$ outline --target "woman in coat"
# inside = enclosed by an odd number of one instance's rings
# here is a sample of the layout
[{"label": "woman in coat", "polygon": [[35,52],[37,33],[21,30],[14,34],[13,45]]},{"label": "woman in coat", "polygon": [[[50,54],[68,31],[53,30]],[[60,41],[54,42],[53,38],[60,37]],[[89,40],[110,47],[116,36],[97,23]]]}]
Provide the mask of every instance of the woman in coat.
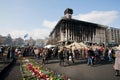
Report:
[{"label": "woman in coat", "polygon": [[115,55],[116,56],[115,61],[114,67],[115,71],[115,75],[118,76],[120,75],[119,73],[120,69],[120,48],[118,48]]}]

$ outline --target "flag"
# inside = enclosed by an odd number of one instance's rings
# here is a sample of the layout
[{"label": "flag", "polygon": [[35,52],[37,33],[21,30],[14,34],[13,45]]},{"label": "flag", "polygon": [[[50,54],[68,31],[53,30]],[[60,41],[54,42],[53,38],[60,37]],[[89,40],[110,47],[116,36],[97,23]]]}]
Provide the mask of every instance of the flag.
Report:
[{"label": "flag", "polygon": [[28,37],[28,34],[25,34],[24,37],[24,39]]}]

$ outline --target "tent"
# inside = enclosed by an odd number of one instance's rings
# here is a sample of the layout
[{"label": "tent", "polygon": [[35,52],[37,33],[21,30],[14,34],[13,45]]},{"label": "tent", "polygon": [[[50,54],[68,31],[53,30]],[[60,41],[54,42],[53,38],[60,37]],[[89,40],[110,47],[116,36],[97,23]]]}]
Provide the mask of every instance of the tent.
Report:
[{"label": "tent", "polygon": [[73,49],[78,48],[76,49],[81,48],[87,48],[87,45],[86,45],[82,42],[79,43],[75,42],[71,44],[66,46],[68,48],[72,47]]},{"label": "tent", "polygon": [[80,48],[82,47],[78,44],[80,43],[75,42],[71,44],[66,46],[68,48],[72,47],[73,49],[73,47],[76,48]]},{"label": "tent", "polygon": [[83,42],[81,42],[78,44],[82,47],[87,48],[87,44],[86,46]]},{"label": "tent", "polygon": [[56,47],[56,45],[47,45],[43,48],[52,48]]}]

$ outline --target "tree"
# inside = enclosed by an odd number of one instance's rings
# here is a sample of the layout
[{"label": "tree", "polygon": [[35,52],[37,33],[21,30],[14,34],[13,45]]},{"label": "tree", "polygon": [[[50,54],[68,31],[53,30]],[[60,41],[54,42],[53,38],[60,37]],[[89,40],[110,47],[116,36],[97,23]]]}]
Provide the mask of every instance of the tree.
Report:
[{"label": "tree", "polygon": [[5,45],[11,46],[12,44],[13,46],[13,42],[10,34],[9,33],[5,41]]},{"label": "tree", "polygon": [[13,40],[13,44],[16,46],[20,46],[24,45],[24,40],[23,39],[19,37],[20,38],[17,38]]}]

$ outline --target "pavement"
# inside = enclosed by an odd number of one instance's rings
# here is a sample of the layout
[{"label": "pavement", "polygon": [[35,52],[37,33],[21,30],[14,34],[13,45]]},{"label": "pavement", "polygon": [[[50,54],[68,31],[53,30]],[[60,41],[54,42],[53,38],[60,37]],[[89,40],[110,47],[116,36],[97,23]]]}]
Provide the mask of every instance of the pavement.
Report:
[{"label": "pavement", "polygon": [[0,80],[22,80],[22,76],[20,70],[20,64],[19,60],[14,59],[12,62],[12,60],[8,60],[9,62],[8,63],[4,61],[4,63],[7,63],[5,65],[7,66],[3,66],[2,65],[3,69],[1,69]]},{"label": "pavement", "polygon": [[0,61],[0,73],[13,61],[11,60],[7,60],[5,61]]},{"label": "pavement", "polygon": [[5,68],[10,67],[8,66],[12,63],[13,59],[7,59],[6,56],[0,56],[0,75],[4,73],[3,72],[7,69]]},{"label": "pavement", "polygon": [[[53,60],[49,60],[47,64],[44,65],[44,67],[47,67],[49,69],[54,71],[54,72],[68,76],[71,80],[120,80],[120,76],[118,77],[115,76],[115,72],[113,68],[113,63],[107,63],[103,62],[99,64],[97,64],[93,66],[89,66],[87,65],[85,60],[75,60],[75,61],[74,65],[71,61],[70,64],[70,65],[65,64],[65,66],[60,66],[59,64],[59,60],[55,60],[57,59]],[[0,80],[22,80],[22,76],[20,70],[20,61],[18,60],[16,60],[2,76],[1,78],[0,76]],[[41,60],[39,59],[31,58],[34,60],[41,65]]]},{"label": "pavement", "polygon": [[[60,66],[59,64],[59,60],[49,60],[47,64],[43,65],[49,69],[53,70],[53,71],[67,76],[70,77],[71,80],[120,80],[120,76],[118,77],[115,76],[115,72],[113,68],[113,63],[108,63],[102,62],[93,66],[89,66],[87,65],[85,60],[76,60],[74,64],[71,62],[69,66],[68,65],[64,66]],[[37,59],[34,60],[39,63],[41,66],[41,60]]]}]

